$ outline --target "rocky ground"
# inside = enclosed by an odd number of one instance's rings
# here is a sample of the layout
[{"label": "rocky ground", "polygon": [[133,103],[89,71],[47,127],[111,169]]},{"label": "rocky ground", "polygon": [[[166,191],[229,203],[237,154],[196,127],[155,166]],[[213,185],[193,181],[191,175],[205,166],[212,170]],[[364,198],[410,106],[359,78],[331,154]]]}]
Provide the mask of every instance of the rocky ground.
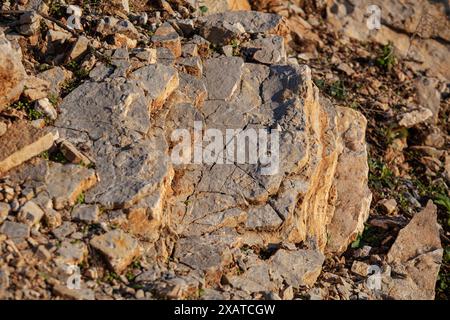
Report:
[{"label": "rocky ground", "polygon": [[[450,178],[449,127],[449,8],[439,1],[391,1],[385,0],[283,1],[279,0],[239,1],[180,0],[164,1],[66,1],[21,0],[0,2],[0,298],[7,299],[410,299],[449,299]],[[260,164],[222,163],[222,157],[234,141],[225,141],[222,154],[211,154],[211,162],[180,165],[170,160],[177,144],[172,135],[176,128],[194,132],[196,123],[219,132],[263,128],[279,131],[279,171],[266,176],[267,166]],[[381,29],[369,31],[365,21],[370,3],[382,8]],[[82,9],[81,19],[67,10],[70,4]]]}]

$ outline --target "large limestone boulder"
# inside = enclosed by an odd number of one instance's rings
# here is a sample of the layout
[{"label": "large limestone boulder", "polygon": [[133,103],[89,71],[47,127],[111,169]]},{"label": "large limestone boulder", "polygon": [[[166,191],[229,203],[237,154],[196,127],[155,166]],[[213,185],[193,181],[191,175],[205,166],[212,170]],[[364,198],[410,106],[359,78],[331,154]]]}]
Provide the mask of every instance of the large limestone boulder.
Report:
[{"label": "large limestone boulder", "polygon": [[[100,206],[105,215],[118,216],[117,225],[129,233],[130,252],[110,252],[107,243],[123,239],[114,233],[110,239],[106,236],[91,244],[110,261],[110,267],[121,273],[137,254],[137,239],[146,240],[146,249],[153,247],[155,262],[165,263],[169,257],[182,268],[205,273],[211,281],[219,281],[224,272],[231,286],[250,293],[277,288],[286,283],[292,287],[312,286],[319,276],[326,252],[341,253],[361,230],[368,213],[371,196],[367,188],[367,155],[365,141],[365,118],[356,111],[335,107],[326,99],[322,98],[312,79],[309,66],[285,63],[286,52],[278,33],[282,25],[282,18],[276,15],[240,11],[202,17],[198,23],[200,33],[221,43],[223,39],[212,37],[213,33],[229,36],[228,32],[255,36],[246,46],[261,53],[248,56],[223,56],[216,53],[197,59],[200,72],[192,76],[173,59],[160,59],[154,64],[131,64],[121,48],[113,56],[122,56],[121,64],[114,60],[111,65],[97,65],[91,72],[91,77],[65,97],[60,106],[60,113],[53,126],[63,140],[78,149],[93,163],[93,168],[43,162],[42,167],[22,174],[30,179],[43,182],[56,210],[71,206],[82,191],[85,205]],[[247,262],[239,276],[226,269],[244,247],[258,248],[261,254],[246,257]],[[191,150],[190,155],[185,149],[179,154],[181,144]],[[252,148],[247,142],[259,140]]]}]

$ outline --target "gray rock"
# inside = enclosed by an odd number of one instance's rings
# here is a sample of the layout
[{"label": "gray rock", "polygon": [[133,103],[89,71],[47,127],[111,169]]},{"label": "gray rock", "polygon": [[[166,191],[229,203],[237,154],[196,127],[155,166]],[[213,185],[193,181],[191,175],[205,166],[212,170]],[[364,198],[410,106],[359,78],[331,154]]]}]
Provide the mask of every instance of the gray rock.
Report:
[{"label": "gray rock", "polygon": [[96,205],[81,205],[74,207],[74,208],[72,212],[72,219],[83,222],[90,223],[95,223],[98,221],[98,217],[100,212],[99,207]]},{"label": "gray rock", "polygon": [[181,56],[181,38],[173,27],[167,22],[165,22],[156,30],[154,35],[152,36],[152,40],[155,44],[155,45],[159,47],[163,47],[168,49],[172,52],[175,57]]},{"label": "gray rock", "polygon": [[248,212],[248,218],[246,224],[247,229],[252,230],[264,230],[266,231],[273,230],[280,226],[284,222],[278,215],[276,211],[268,204],[266,206],[253,208]]},{"label": "gray rock", "polygon": [[5,234],[10,239],[19,241],[29,237],[30,235],[30,228],[27,224],[11,222],[9,221],[5,221],[0,227],[0,232],[1,234]]},{"label": "gray rock", "polygon": [[[75,204],[80,195],[97,183],[97,177],[94,170],[70,164],[64,165],[57,163],[50,163],[47,176],[46,177],[47,188],[49,195],[53,201],[53,205],[55,209],[61,209],[67,206],[71,206]],[[69,180],[68,177],[72,177]]]},{"label": "gray rock", "polygon": [[18,215],[18,220],[23,223],[27,224],[31,226],[38,224],[44,215],[44,211],[35,203],[32,201],[27,201],[21,208]]},{"label": "gray rock", "polygon": [[277,282],[273,280],[270,268],[268,264],[262,263],[255,266],[250,267],[242,276],[232,276],[227,278],[227,280],[234,288],[242,290],[248,293],[252,293],[268,291],[276,291],[281,284],[279,280],[277,284]]},{"label": "gray rock", "polygon": [[77,38],[77,39],[74,43],[70,52],[68,55],[68,60],[75,60],[79,58],[84,54],[85,54],[87,50],[90,43],[89,39],[83,36],[81,36]]},{"label": "gray rock", "polygon": [[35,34],[39,31],[40,27],[40,23],[42,18],[38,13],[31,11],[25,13],[21,15],[19,20],[20,26],[19,30],[21,34],[28,36],[34,35]]},{"label": "gray rock", "polygon": [[279,36],[268,36],[264,38],[259,38],[243,44],[242,47],[246,50],[252,59],[260,63],[267,64],[277,64],[286,63],[287,57],[283,37]]},{"label": "gray rock", "polygon": [[102,235],[94,237],[90,242],[91,246],[102,253],[105,257],[110,267],[117,273],[122,273],[133,261],[135,259],[139,257],[141,253],[141,249],[137,240],[120,230],[114,230]]},{"label": "gray rock", "polygon": [[64,239],[76,231],[76,226],[72,223],[65,221],[58,227],[52,231],[53,235],[59,240],[63,240]]},{"label": "gray rock", "polygon": [[277,28],[282,24],[282,17],[278,15],[253,11],[238,11],[234,12],[227,12],[215,14],[199,18],[200,29],[202,36],[211,42],[217,44],[222,44],[244,33],[255,34],[262,33],[274,33]]},{"label": "gray rock", "polygon": [[440,92],[436,88],[438,84],[437,79],[430,78],[426,77],[421,77],[416,79],[414,83],[415,85],[418,97],[418,103],[422,106],[428,109],[432,112],[433,116],[428,120],[432,123],[436,124],[439,118],[440,104],[441,100],[441,96]]},{"label": "gray rock", "polygon": [[57,252],[58,256],[56,257],[57,261],[63,264],[73,265],[77,265],[83,262],[86,257],[87,257],[88,253],[87,247],[84,243],[80,242],[76,242],[72,243],[68,241],[63,241],[60,247]]},{"label": "gray rock", "polygon": [[217,271],[231,261],[231,253],[230,248],[236,244],[236,238],[228,234],[219,234],[215,235],[209,235],[205,237],[188,237],[178,240],[175,249],[174,258],[193,269],[194,270],[201,270],[211,272]]},{"label": "gray rock", "polygon": [[199,57],[189,57],[187,58],[182,58],[177,60],[177,65],[181,67],[183,69],[189,74],[197,77],[201,77],[203,72],[203,68],[202,61]]},{"label": "gray rock", "polygon": [[206,61],[204,65],[205,79],[209,100],[229,100],[237,88],[240,82],[243,70],[244,62],[240,57],[222,57],[220,58],[210,59]]},{"label": "gray rock", "polygon": [[421,107],[419,107],[419,108],[403,114],[400,119],[399,124],[401,126],[403,126],[409,128],[426,121],[427,120],[433,116],[433,112],[429,109]]},{"label": "gray rock", "polygon": [[440,227],[437,222],[437,208],[430,199],[425,209],[413,217],[408,225],[400,231],[398,236],[387,255],[387,259],[393,270],[406,276],[400,278],[394,277],[387,273],[383,275],[381,291],[390,297],[396,299],[402,299],[433,300],[435,295],[435,287],[442,259],[443,253],[439,232]]},{"label": "gray rock", "polygon": [[138,81],[140,86],[146,91],[148,98],[152,99],[152,104],[154,108],[162,107],[161,106],[172,92],[178,87],[179,81],[178,74],[173,67],[166,66],[159,64],[152,65],[141,68],[131,74],[131,79]]},{"label": "gray rock", "polygon": [[61,67],[55,67],[38,74],[37,77],[44,80],[49,82],[50,84],[50,88],[49,92],[50,94],[55,96],[59,96],[59,92],[62,87],[72,76],[72,72],[69,71]]},{"label": "gray rock", "polygon": [[284,280],[287,284],[297,288],[301,286],[312,286],[316,281],[320,274],[325,257],[322,253],[318,251],[308,250],[288,251],[280,248],[270,260],[273,271],[278,273]]},{"label": "gray rock", "polygon": [[155,64],[157,61],[157,50],[152,48],[146,48],[142,50],[137,52],[135,56],[139,59],[147,64]]},{"label": "gray rock", "polygon": [[[89,147],[91,156],[96,164],[96,171],[100,181],[95,187],[86,194],[86,202],[91,203],[96,202],[107,208],[129,206],[137,201],[160,191],[170,168],[166,151],[167,145],[160,130],[155,129],[150,132],[150,120],[149,107],[150,103],[162,103],[167,95],[176,88],[178,78],[175,70],[161,65],[152,65],[136,71],[133,76],[137,81],[128,81],[118,78],[106,83],[87,83],[79,87],[63,100],[61,107],[62,112],[55,125],[65,129],[60,131],[63,138],[74,143],[83,143]],[[89,132],[89,136],[79,136],[80,132]],[[138,85],[149,91],[147,95]],[[162,83],[165,78],[169,83]],[[161,82],[155,82],[157,78]]]}]

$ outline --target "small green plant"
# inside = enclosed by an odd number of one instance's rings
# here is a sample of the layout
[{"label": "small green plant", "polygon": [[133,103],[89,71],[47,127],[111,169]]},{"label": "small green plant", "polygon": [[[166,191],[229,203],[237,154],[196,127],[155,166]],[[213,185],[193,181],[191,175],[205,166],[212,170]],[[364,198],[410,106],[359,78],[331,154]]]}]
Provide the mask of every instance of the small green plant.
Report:
[{"label": "small green plant", "polygon": [[45,63],[41,64],[39,64],[39,66],[37,68],[39,72],[43,72],[47,70],[51,69],[51,66]]},{"label": "small green plant", "polygon": [[371,226],[372,225],[366,225],[364,230],[362,234],[358,235],[357,239],[351,243],[351,248],[355,249],[360,248],[361,248],[366,245],[370,246],[375,247],[379,246],[383,238],[383,234],[379,232],[379,228]]},{"label": "small green plant", "polygon": [[10,108],[18,110],[23,111],[26,113],[29,120],[35,120],[39,119],[44,118],[43,114],[35,109],[34,108],[28,100],[22,98],[22,99],[10,105]]},{"label": "small green plant", "polygon": [[105,282],[113,283],[116,279],[116,281],[120,279],[120,277],[114,272],[110,271],[106,271],[104,279]]},{"label": "small green plant", "polygon": [[199,9],[202,14],[206,14],[208,11],[209,10],[207,6],[202,5],[202,6],[199,7]]},{"label": "small green plant", "polygon": [[435,200],[434,202],[439,205],[445,208],[450,215],[450,199],[447,195],[443,194],[438,194],[435,196]]},{"label": "small green plant", "polygon": [[52,93],[48,95],[48,98],[50,102],[53,106],[57,106],[58,102],[59,99],[57,95],[53,93]]},{"label": "small green plant", "polygon": [[382,188],[386,188],[393,189],[395,186],[395,178],[392,172],[386,164],[381,161],[375,159],[369,158],[369,184],[371,188],[378,190]]},{"label": "small green plant", "polygon": [[344,84],[345,83],[340,80],[338,80],[336,81],[330,85],[329,90],[329,94],[334,97],[340,100],[344,100],[346,98],[347,94],[346,89]]},{"label": "small green plant", "polygon": [[76,204],[76,205],[80,205],[85,203],[85,195],[86,194],[82,193],[77,197]]},{"label": "small green plant", "polygon": [[65,157],[62,152],[58,150],[58,151],[51,153],[49,159],[50,161],[57,162],[63,164],[69,163],[68,162],[68,161]]},{"label": "small green plant", "polygon": [[134,273],[131,270],[126,273],[126,277],[129,282],[133,282],[136,277]]},{"label": "small green plant", "polygon": [[356,249],[361,247],[361,241],[362,235],[360,235],[362,234],[358,235],[356,239],[351,243],[351,247],[352,249]]},{"label": "small green plant", "polygon": [[42,158],[46,160],[49,160],[49,153],[48,151],[44,151],[40,156]]},{"label": "small green plant", "polygon": [[388,71],[392,69],[392,68],[396,63],[395,50],[393,45],[391,41],[389,43],[383,46],[382,51],[380,56],[376,61],[377,65],[378,65]]},{"label": "small green plant", "polygon": [[409,133],[407,128],[388,128],[385,130],[385,134],[387,141],[388,145],[392,144],[395,139],[407,138]]},{"label": "small green plant", "polygon": [[324,79],[314,79],[314,82],[319,89],[327,94],[339,100],[345,100],[347,97],[347,90],[343,81],[339,80],[335,81],[331,84],[327,83]]},{"label": "small green plant", "polygon": [[240,41],[237,39],[232,39],[230,42],[230,44],[233,50],[233,55],[235,56],[239,56],[240,54]]},{"label": "small green plant", "polygon": [[60,18],[64,16],[65,14],[65,8],[62,2],[58,0],[51,0],[49,4],[49,15],[56,18]]},{"label": "small green plant", "polygon": [[321,79],[314,79],[314,82],[318,88],[322,91],[325,89],[325,84],[326,86],[325,80]]}]

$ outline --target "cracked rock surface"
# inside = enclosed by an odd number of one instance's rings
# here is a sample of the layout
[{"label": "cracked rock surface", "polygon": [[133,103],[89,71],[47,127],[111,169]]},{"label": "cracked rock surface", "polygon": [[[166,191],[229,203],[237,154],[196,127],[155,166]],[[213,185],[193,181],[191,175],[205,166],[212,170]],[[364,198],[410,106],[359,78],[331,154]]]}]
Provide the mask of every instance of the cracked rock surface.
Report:
[{"label": "cracked rock surface", "polygon": [[[366,119],[359,111],[334,104],[318,90],[309,66],[287,58],[286,19],[280,15],[251,11],[208,13],[189,22],[178,18],[159,21],[149,33],[134,15],[132,22],[111,17],[98,18],[96,31],[104,44],[88,34],[82,41],[90,43],[73,58],[86,72],[68,72],[62,65],[37,74],[48,89],[43,98],[37,81],[30,102],[50,105],[55,116],[48,123],[11,121],[0,138],[0,197],[0,245],[5,244],[9,253],[0,259],[0,276],[5,262],[11,262],[15,256],[30,257],[35,278],[45,293],[39,298],[97,299],[122,297],[178,299],[189,298],[254,299],[292,299],[306,291],[311,298],[322,295],[316,285],[328,257],[340,257],[364,230],[372,199],[368,184],[368,154],[366,146]],[[401,231],[388,255],[389,269],[382,271],[388,297],[402,298],[402,288],[426,288],[409,298],[431,298],[442,253],[434,208],[430,205]],[[188,162],[174,162],[174,154],[180,151],[180,133],[189,136],[185,144],[192,152]],[[80,268],[82,285],[78,290],[67,287],[68,268]],[[0,59],[11,59],[9,40],[0,38],[0,44],[9,50],[0,53]],[[367,277],[366,263],[355,263],[351,271]],[[14,80],[5,97],[10,100],[21,81]],[[426,233],[426,244],[414,242],[414,232]],[[0,282],[0,297],[12,297],[7,285]],[[344,293],[349,284],[328,274]],[[67,55],[73,55],[79,39],[68,42]],[[431,267],[434,273],[425,279],[419,276],[422,269]],[[54,104],[49,94],[64,92]],[[247,142],[262,138],[253,150]],[[397,272],[407,275],[404,279],[395,279]],[[32,297],[34,293],[26,292],[24,298]]]}]

